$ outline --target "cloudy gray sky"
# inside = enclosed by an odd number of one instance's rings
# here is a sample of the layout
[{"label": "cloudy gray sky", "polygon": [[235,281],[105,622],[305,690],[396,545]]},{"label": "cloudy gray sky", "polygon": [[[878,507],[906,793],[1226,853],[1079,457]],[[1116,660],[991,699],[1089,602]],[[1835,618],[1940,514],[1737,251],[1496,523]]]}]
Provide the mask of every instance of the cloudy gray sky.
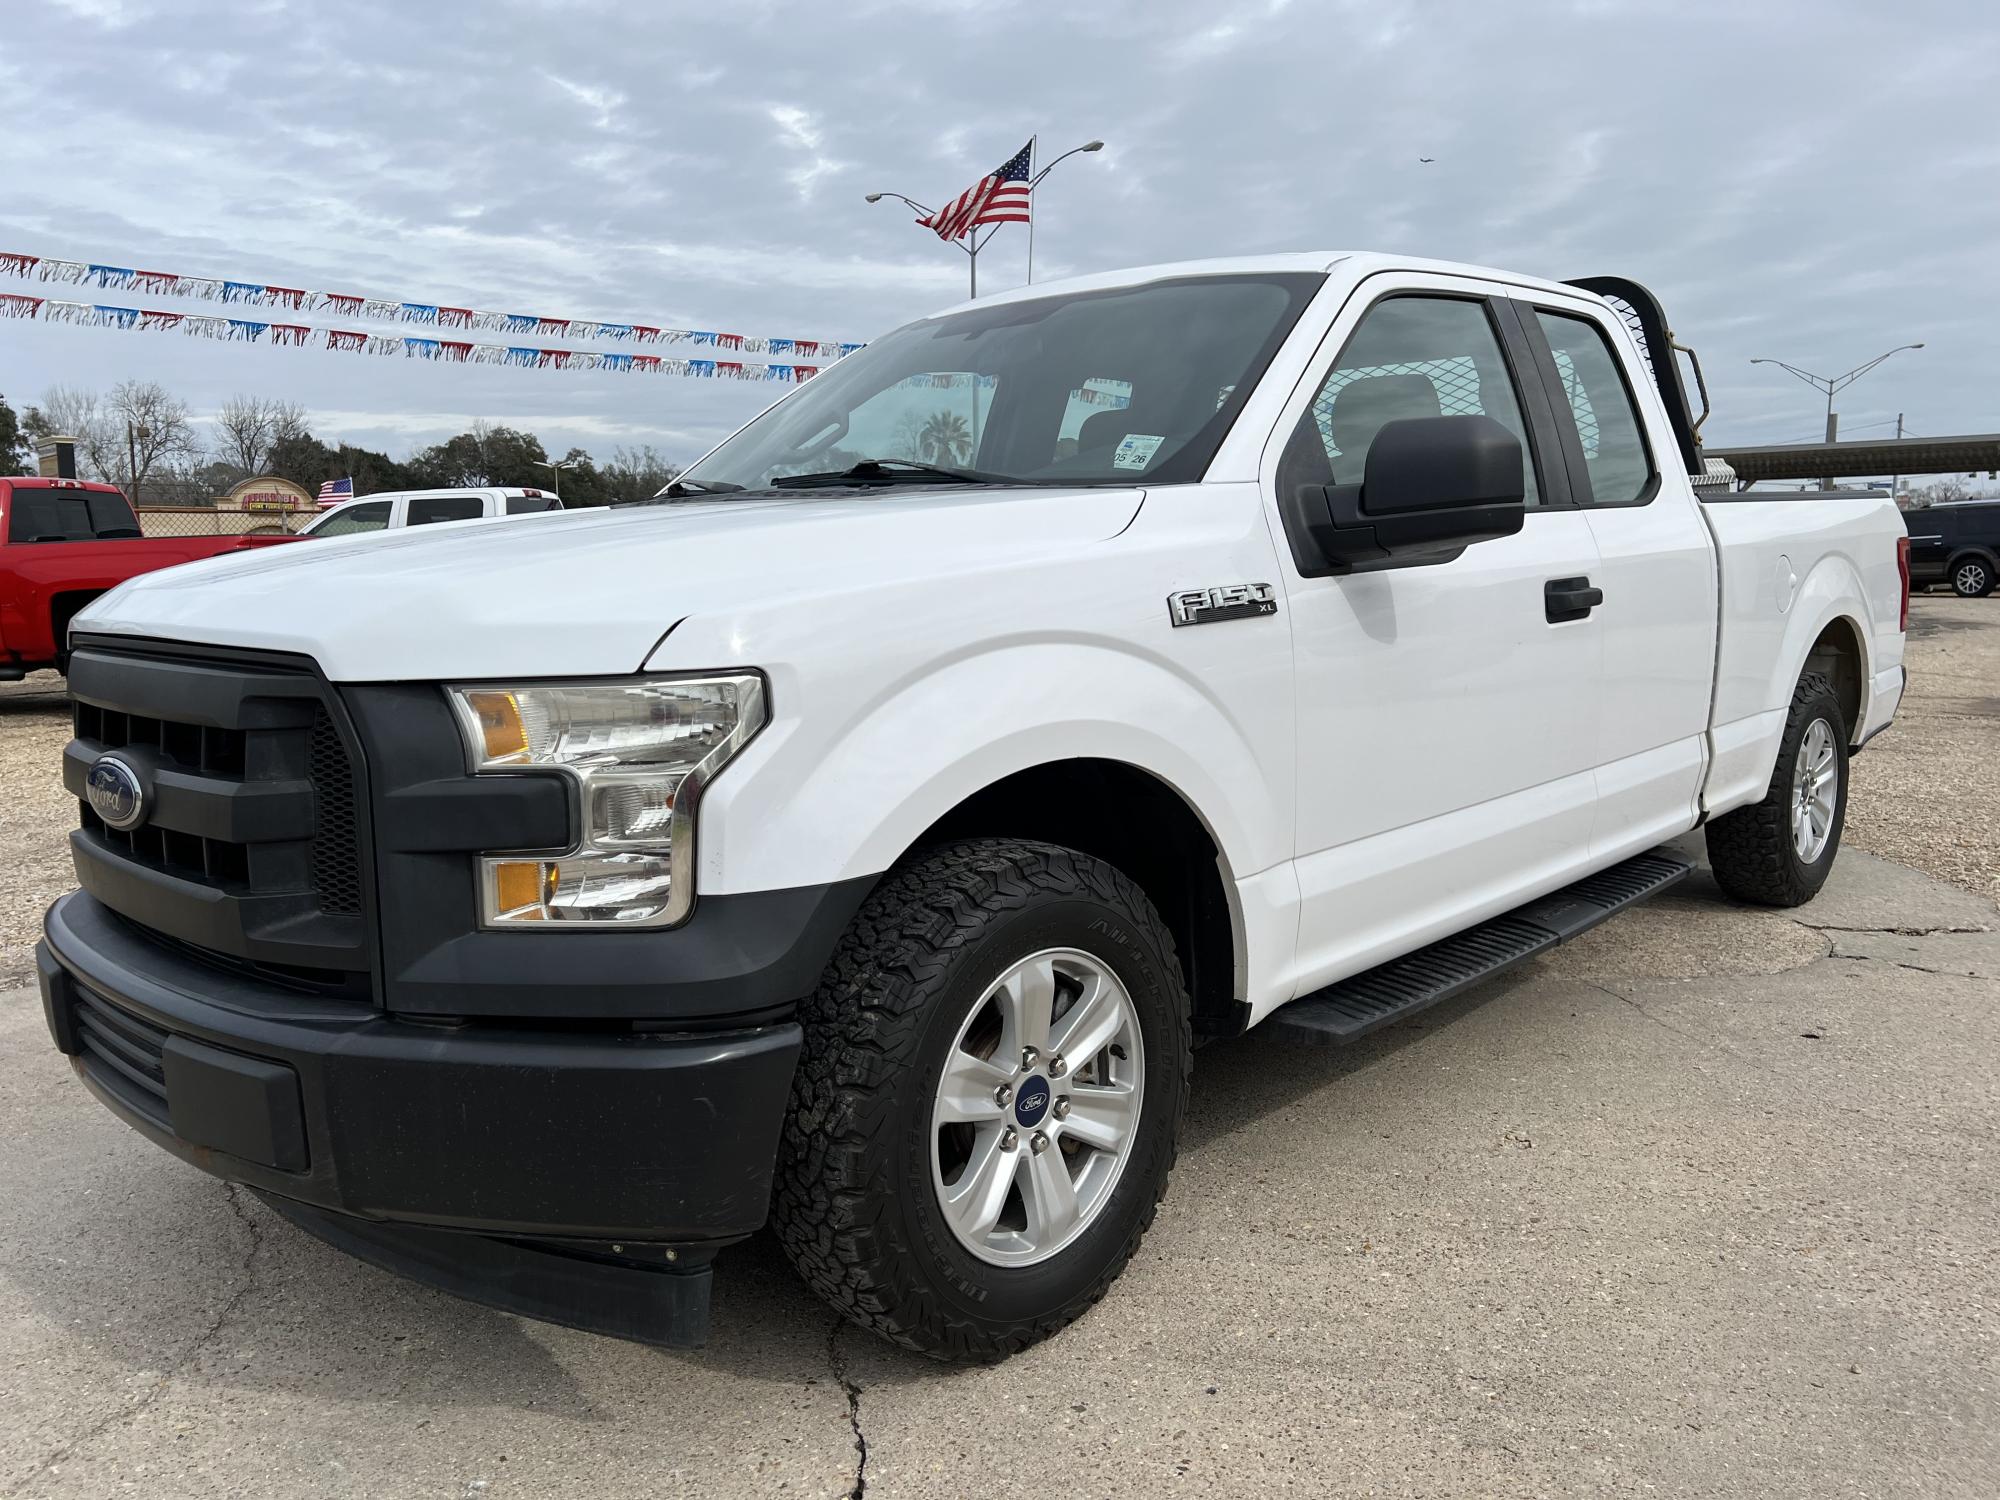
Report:
[{"label": "cloudy gray sky", "polygon": [[[1894,344],[1924,339],[1843,399],[1844,431],[1879,434],[1900,409],[1918,434],[1995,430],[2000,243],[2000,21],[1990,0],[1884,5],[1872,0],[1258,3],[906,3],[639,5],[616,1],[366,4],[46,0],[10,7],[0,75],[8,99],[0,250],[488,308],[765,333],[864,339],[961,295],[964,259],[865,190],[947,198],[1037,133],[1050,151],[1101,135],[1109,149],[1067,162],[1041,192],[1037,277],[1205,255],[1319,247],[1396,249],[1561,276],[1620,271],[1651,283],[1711,373],[1721,440],[1808,440],[1821,424],[1820,398],[1752,355],[1839,372]],[[755,411],[775,387],[413,362],[0,320],[0,391],[19,404],[57,382],[104,386],[131,375],[162,380],[205,412],[237,390],[302,401],[322,434],[400,453],[486,417],[535,430],[552,449],[650,442],[683,459]],[[1022,237],[1008,229],[983,260],[989,286],[1019,282]],[[126,293],[56,293],[215,312]]]}]

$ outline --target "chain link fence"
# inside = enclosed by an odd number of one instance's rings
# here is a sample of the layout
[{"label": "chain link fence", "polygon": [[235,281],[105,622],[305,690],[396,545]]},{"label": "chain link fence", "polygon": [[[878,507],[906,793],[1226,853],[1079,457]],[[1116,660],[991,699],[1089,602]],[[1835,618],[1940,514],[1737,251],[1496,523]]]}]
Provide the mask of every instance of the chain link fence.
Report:
[{"label": "chain link fence", "polygon": [[271,510],[244,510],[205,506],[189,507],[142,507],[137,510],[141,531],[147,537],[199,537],[249,535],[274,535],[296,532],[313,519],[318,512],[291,512]]}]

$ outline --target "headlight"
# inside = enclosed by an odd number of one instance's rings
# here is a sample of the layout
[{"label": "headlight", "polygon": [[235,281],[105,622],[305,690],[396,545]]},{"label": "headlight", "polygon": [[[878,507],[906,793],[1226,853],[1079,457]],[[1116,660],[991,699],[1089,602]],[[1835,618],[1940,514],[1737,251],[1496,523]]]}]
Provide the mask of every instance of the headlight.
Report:
[{"label": "headlight", "polygon": [[493,852],[479,856],[482,924],[493,928],[540,923],[670,926],[686,918],[693,901],[694,810],[702,785],[762,727],[766,714],[762,677],[748,674],[639,681],[460,686],[448,689],[475,773],[554,773],[576,784],[583,831],[575,849],[550,854]]}]

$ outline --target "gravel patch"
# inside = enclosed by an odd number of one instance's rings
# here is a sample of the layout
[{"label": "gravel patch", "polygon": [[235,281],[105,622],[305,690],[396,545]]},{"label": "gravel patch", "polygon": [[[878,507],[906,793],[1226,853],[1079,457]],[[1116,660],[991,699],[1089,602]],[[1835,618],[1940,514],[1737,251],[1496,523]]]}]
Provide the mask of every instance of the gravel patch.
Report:
[{"label": "gravel patch", "polygon": [[2000,906],[2000,595],[1979,600],[1926,595],[1913,598],[1907,659],[1911,681],[1896,722],[1854,760],[1844,843],[1913,867]]},{"label": "gravel patch", "polygon": [[60,752],[70,736],[70,714],[63,679],[46,670],[17,683],[0,684],[0,796],[0,848],[8,856],[0,864],[0,988],[27,982],[33,975],[33,950],[46,906],[74,884],[66,836],[76,821],[76,804],[61,787]]}]

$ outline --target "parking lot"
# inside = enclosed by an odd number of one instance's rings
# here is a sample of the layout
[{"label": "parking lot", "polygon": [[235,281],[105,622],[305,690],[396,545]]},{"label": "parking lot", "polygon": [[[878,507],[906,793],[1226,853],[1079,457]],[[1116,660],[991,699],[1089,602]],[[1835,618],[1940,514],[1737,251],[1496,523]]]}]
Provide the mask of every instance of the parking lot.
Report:
[{"label": "parking lot", "polygon": [[953,1370],[905,1356],[838,1322],[794,1282],[775,1246],[760,1238],[722,1257],[710,1347],[686,1354],[638,1347],[492,1313],[366,1267],[303,1236],[254,1201],[149,1147],[90,1100],[48,1044],[29,975],[35,921],[68,880],[63,836],[74,814],[56,779],[67,714],[53,677],[0,690],[0,1140],[0,1494],[102,1494],[1140,1496],[1177,1494],[1967,1496],[2000,1494],[2000,933],[2000,602],[1922,597],[1912,607],[1911,692],[1898,725],[1855,762],[1847,851],[1822,897],[1792,915],[1730,906],[1704,875],[1546,958],[1343,1052],[1304,1051],[1258,1034],[1200,1053],[1181,1161],[1155,1230],[1105,1301],[1067,1332],[996,1369]]}]

